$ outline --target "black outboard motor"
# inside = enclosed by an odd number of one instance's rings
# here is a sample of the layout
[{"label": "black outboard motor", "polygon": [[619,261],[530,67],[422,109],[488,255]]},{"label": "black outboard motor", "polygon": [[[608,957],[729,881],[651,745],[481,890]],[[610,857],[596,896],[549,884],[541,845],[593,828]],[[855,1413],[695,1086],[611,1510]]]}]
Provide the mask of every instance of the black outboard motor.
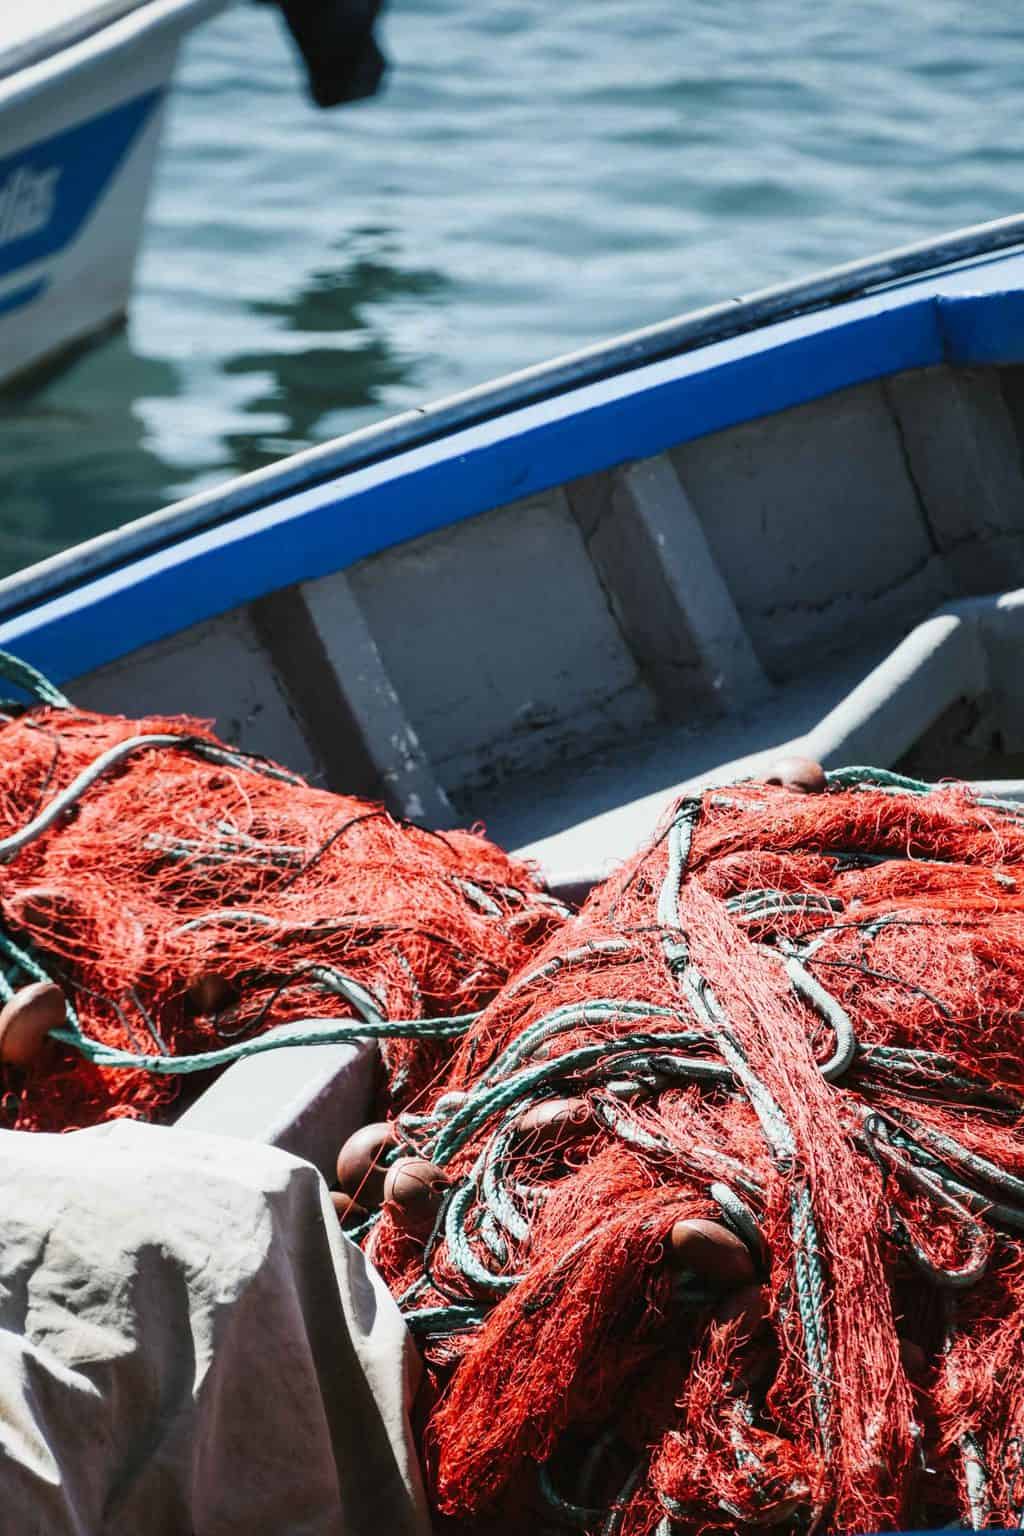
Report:
[{"label": "black outboard motor", "polygon": [[374,27],[384,0],[276,0],[302,56],[307,70],[311,95],[318,106],[326,108],[371,97],[378,90],[386,69],[386,60],[374,37]]}]

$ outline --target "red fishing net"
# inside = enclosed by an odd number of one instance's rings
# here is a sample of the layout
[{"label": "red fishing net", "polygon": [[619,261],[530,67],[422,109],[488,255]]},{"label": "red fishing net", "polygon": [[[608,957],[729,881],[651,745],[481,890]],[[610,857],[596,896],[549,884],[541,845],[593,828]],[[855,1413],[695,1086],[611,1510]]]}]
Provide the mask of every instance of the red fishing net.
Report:
[{"label": "red fishing net", "polygon": [[28,1069],[2,1068],[5,1123],[29,1129],[78,1127],[117,1115],[166,1116],[179,1089],[166,1064],[243,1051],[281,1027],[327,1018],[382,1039],[393,1125],[387,1159],[413,1152],[443,1171],[443,1197],[430,1186],[415,1221],[395,1195],[364,1236],[424,1349],[430,1388],[421,1408],[426,1466],[438,1518],[461,1531],[577,1530],[607,1536],[695,1536],[706,1531],[879,1531],[965,1520],[976,1528],[1020,1524],[1024,1505],[1024,1091],[1024,819],[1014,807],[850,770],[814,796],[751,783],[682,800],[654,842],[567,920],[526,868],[472,833],[435,834],[398,823],[379,807],[313,788],[277,766],[224,748],[203,724],[183,719],[125,721],[52,706],[0,724],[0,993],[49,975],[68,998],[67,1025]]},{"label": "red fishing net", "polygon": [[386,1203],[365,1241],[422,1343],[432,1384],[423,1442],[435,1508],[461,1531],[579,1530],[613,1536],[744,1530],[868,1532],[945,1524],[1018,1526],[1024,1504],[1024,1052],[1020,1049],[1024,978],[1024,820],[1016,810],[948,786],[928,793],[884,774],[874,783],[852,769],[817,796],[751,783],[681,801],[655,843],[592,896],[578,917],[553,935],[467,1031],[443,1079],[397,1118],[401,1143],[443,1169],[447,1185],[432,1227],[415,1229],[398,1203]]},{"label": "red fishing net", "polygon": [[[406,1020],[468,1014],[481,1008],[563,916],[527,868],[472,832],[433,833],[398,822],[380,807],[312,787],[276,765],[226,749],[203,723],[182,718],[133,721],[60,708],[37,708],[0,726],[0,954],[8,991],[43,973],[59,982],[86,1040],[144,1057],[180,1057],[244,1043],[288,1021],[362,1018]],[[5,1125],[23,1129],[70,1129],[116,1116],[165,1117],[179,1091],[180,1077],[96,1064],[70,1044],[52,1044],[28,1070],[3,1069]],[[448,1047],[429,1035],[384,1043],[396,1107],[431,1080]]]}]

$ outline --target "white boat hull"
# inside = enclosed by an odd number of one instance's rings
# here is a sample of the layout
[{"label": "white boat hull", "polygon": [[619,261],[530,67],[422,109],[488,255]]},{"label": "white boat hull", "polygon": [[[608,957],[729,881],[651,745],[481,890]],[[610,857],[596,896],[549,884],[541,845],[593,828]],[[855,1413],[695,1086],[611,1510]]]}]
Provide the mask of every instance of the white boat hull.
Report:
[{"label": "white boat hull", "polygon": [[170,80],[184,31],[218,6],[211,0],[155,0],[101,30],[0,81],[0,388],[24,372],[49,364],[117,323],[126,314]]}]

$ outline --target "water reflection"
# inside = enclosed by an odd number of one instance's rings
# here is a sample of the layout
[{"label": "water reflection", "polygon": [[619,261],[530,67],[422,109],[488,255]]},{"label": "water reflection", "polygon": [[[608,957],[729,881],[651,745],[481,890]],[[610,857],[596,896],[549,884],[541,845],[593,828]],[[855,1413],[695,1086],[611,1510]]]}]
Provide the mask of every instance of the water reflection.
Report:
[{"label": "water reflection", "polygon": [[219,423],[204,472],[195,474],[203,425],[188,401],[189,360],[143,357],[133,348],[130,333],[121,333],[97,345],[68,368],[34,380],[30,390],[0,398],[0,574],[8,574],[73,543],[147,513],[196,488],[260,466],[394,408],[394,390],[416,387],[416,348],[400,349],[391,340],[395,332],[417,334],[419,309],[443,298],[447,284],[440,273],[388,261],[385,231],[369,228],[357,231],[349,243],[362,247],[342,269],[314,271],[292,296],[238,302],[244,337],[260,336],[262,347],[215,356],[214,372],[230,383],[235,409]]},{"label": "water reflection", "polygon": [[174,396],[180,389],[178,370],[162,360],[142,358],[133,352],[128,337],[122,332],[83,355],[71,368],[47,380],[38,376],[29,392],[5,398],[0,406],[0,575],[11,572],[158,506],[175,476],[171,467],[147,445],[145,424],[134,403],[143,396]]},{"label": "water reflection", "polygon": [[256,302],[248,306],[255,317],[280,323],[282,331],[274,346],[242,352],[224,362],[225,375],[252,378],[260,381],[244,407],[247,414],[269,416],[281,424],[271,432],[232,432],[225,436],[234,468],[240,472],[260,466],[288,451],[329,435],[324,425],[334,413],[371,409],[374,415],[383,414],[396,387],[415,385],[417,360],[415,348],[398,348],[393,341],[402,306],[412,310],[424,304],[442,301],[448,284],[442,273],[390,264],[378,257],[362,255],[341,271],[318,271],[289,299]]}]

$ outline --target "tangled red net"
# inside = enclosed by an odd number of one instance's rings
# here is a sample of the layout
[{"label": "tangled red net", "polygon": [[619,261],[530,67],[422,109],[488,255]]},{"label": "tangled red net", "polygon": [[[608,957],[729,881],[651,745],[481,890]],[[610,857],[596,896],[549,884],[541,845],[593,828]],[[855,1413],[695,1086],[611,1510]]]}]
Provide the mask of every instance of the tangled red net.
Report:
[{"label": "tangled red net", "polygon": [[683,799],[652,846],[592,895],[577,918],[556,932],[468,1029],[443,1077],[389,1127],[398,1154],[418,1154],[439,1170],[428,1219],[390,1195],[363,1238],[422,1344],[430,1380],[422,1442],[440,1528],[474,1533],[572,1530],[622,1536],[745,1530],[863,1532],[966,1524],[1017,1528],[1024,1513],[1024,1054],[1020,1045],[1024,975],[1024,819],[1014,806],[850,769],[815,796],[753,783]]},{"label": "tangled red net", "polygon": [[[271,1043],[369,1035],[381,1039],[389,1081],[389,1196],[361,1233],[424,1349],[430,1389],[421,1406],[425,1461],[438,1518],[458,1531],[572,1530],[622,1536],[729,1531],[878,1531],[965,1521],[974,1528],[1021,1525],[1024,1511],[1024,1160],[1021,989],[1024,976],[1024,816],[1012,805],[854,769],[835,775],[822,795],[749,783],[682,799],[654,841],[568,920],[527,869],[472,833],[430,834],[224,746],[198,721],[121,721],[51,703],[0,723],[0,993],[52,977],[66,1001],[66,1015],[35,1063],[0,1068],[7,1125],[56,1129],[171,1111],[184,1065],[208,1068]],[[397,1198],[412,1152],[430,1177]]]},{"label": "tangled red net", "polygon": [[[120,1116],[166,1118],[180,1094],[183,1068],[231,1060],[285,1025],[300,1039],[344,1038],[345,1030],[381,1036],[396,1106],[433,1078],[450,1032],[485,1004],[536,944],[562,923],[564,910],[544,894],[532,871],[472,832],[433,833],[397,821],[379,806],[317,789],[275,764],[225,748],[205,724],[184,718],[131,720],[101,716],[53,704],[0,723],[0,984],[4,997],[41,977],[59,983],[67,1003],[64,1025],[30,1065],[2,1067],[0,1108],[8,1128],[63,1131]],[[418,1021],[411,1037],[393,1021]],[[205,1087],[209,1073],[188,1080]]]}]

